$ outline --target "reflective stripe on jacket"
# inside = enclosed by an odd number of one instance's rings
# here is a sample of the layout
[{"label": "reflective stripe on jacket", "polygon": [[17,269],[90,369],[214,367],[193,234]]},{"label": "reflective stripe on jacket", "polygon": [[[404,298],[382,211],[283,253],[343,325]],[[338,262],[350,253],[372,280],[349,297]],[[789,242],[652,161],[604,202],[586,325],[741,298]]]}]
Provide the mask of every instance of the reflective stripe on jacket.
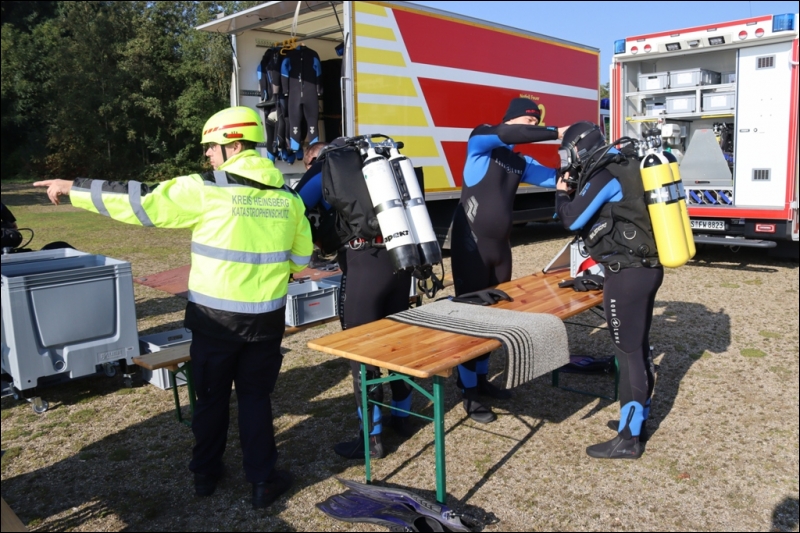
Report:
[{"label": "reflective stripe on jacket", "polygon": [[[309,223],[304,215],[304,205],[298,195],[284,186],[283,177],[270,161],[251,149],[237,154],[224,163],[211,179],[195,174],[166,181],[152,188],[135,181],[126,184],[95,180],[77,179],[69,195],[73,205],[128,223],[155,227],[192,229],[192,263],[189,279],[189,301],[223,313],[214,313],[216,322],[227,313],[253,315],[282,311],[285,305],[289,274],[300,271],[308,264],[313,248]],[[244,335],[249,341],[263,337],[259,332],[252,331]],[[241,328],[231,325],[225,329],[241,332]]]}]

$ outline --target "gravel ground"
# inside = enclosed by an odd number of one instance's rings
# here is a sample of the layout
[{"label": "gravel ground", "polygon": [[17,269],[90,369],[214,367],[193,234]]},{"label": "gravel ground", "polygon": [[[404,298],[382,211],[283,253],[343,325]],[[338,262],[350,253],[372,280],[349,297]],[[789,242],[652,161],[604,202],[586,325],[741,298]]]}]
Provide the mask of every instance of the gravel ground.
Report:
[{"label": "gravel ground", "polygon": [[[651,416],[657,427],[644,456],[636,461],[599,461],[585,456],[584,447],[613,437],[605,422],[617,418],[618,404],[557,389],[546,376],[515,390],[513,400],[493,403],[500,419],[487,427],[466,419],[452,379],[446,401],[448,503],[485,520],[485,531],[612,530],[798,531],[798,262],[770,259],[765,252],[705,247],[686,267],[668,271],[657,299],[651,337],[660,367]],[[226,464],[229,472],[212,498],[195,498],[187,465],[193,440],[190,430],[175,421],[171,393],[134,380],[134,388],[124,388],[121,376],[84,378],[43,390],[51,409],[37,416],[26,403],[2,399],[2,495],[32,531],[194,531],[198,530],[379,531],[380,527],[332,521],[313,505],[342,490],[333,475],[363,481],[363,463],[342,460],[331,451],[332,444],[353,437],[357,431],[347,362],[306,348],[307,341],[338,330],[334,322],[286,338],[284,366],[273,398],[276,431],[282,464],[297,476],[294,488],[268,510],[256,512],[249,505],[249,488],[242,473],[234,394]],[[81,249],[132,261],[135,277],[154,273],[188,263],[188,233],[142,230],[91,216],[91,239],[86,228],[71,229],[67,239],[53,215],[77,214],[71,207],[49,208],[32,191],[3,186],[3,197],[20,220],[37,217],[37,244],[64,239]],[[372,464],[375,479],[434,498],[432,427],[420,421],[417,433],[403,443],[387,429],[388,457]],[[534,225],[514,230],[514,278],[540,270],[570,237],[555,225]],[[139,285],[135,287],[139,333],[146,334],[180,327],[184,300]],[[601,318],[589,311],[568,321],[571,353],[610,356],[611,344]],[[609,394],[613,387],[610,376],[564,377],[566,384]],[[501,379],[503,357],[492,357],[491,376]],[[432,411],[417,394],[414,408]]]}]

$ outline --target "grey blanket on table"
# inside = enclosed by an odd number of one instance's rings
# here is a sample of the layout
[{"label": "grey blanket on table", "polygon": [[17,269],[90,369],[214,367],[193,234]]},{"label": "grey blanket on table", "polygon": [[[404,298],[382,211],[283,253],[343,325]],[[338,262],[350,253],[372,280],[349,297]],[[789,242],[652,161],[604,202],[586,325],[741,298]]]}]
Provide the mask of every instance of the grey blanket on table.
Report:
[{"label": "grey blanket on table", "polygon": [[521,312],[461,303],[455,303],[449,300],[441,300],[386,317],[403,323],[456,333],[499,340],[503,345],[507,354],[506,388],[516,387],[569,363],[569,353],[566,329],[563,323],[558,317],[549,314]]}]

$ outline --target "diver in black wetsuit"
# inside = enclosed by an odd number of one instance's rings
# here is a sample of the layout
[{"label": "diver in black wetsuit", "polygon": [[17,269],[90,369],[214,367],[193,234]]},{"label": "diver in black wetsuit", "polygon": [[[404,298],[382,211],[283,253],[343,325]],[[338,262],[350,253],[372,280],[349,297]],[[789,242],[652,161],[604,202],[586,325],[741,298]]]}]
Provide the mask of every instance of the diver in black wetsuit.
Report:
[{"label": "diver in black wetsuit", "polygon": [[[411,289],[411,273],[407,270],[394,273],[388,251],[381,243],[369,242],[356,238],[338,250],[337,256],[342,275],[339,303],[339,314],[342,330],[365,324],[408,309]],[[308,170],[295,187],[309,210],[326,211],[332,208],[324,199],[322,192],[322,163],[315,160],[325,143],[317,143],[310,146],[306,152],[304,162]],[[382,443],[381,436],[383,426],[381,408],[375,404],[370,419],[370,453],[372,458],[382,458],[385,453]],[[391,407],[411,411],[412,387],[403,380],[389,382],[392,393]],[[334,451],[345,458],[360,459],[364,457],[364,443],[363,434],[354,440],[334,445]],[[393,409],[389,425],[402,436],[409,436],[412,432],[407,413]],[[362,412],[360,380],[360,362],[350,361],[358,416],[361,421]],[[369,399],[383,403],[383,385],[376,385],[368,391]],[[368,380],[380,377],[380,368],[373,366],[367,366]]]},{"label": "diver in black wetsuit", "polygon": [[[564,165],[571,164],[557,184],[556,207],[557,213],[566,228],[576,231],[583,237],[586,248],[594,260],[604,266],[604,310],[619,366],[620,419],[617,436],[610,441],[587,447],[587,454],[596,458],[639,458],[644,450],[642,443],[647,439],[646,426],[655,380],[654,369],[650,353],[649,334],[656,294],[663,280],[664,272],[659,262],[643,190],[638,161],[614,162],[611,155],[603,158],[589,176],[584,175],[594,154],[600,154],[605,141],[598,127],[592,123],[580,122],[570,127],[563,136],[562,147],[566,157]],[[571,174],[580,175],[577,192],[572,196],[567,180]]]},{"label": "diver in black wetsuit", "polygon": [[[469,138],[460,203],[455,210],[451,238],[451,256],[456,296],[483,289],[511,280],[512,258],[510,242],[513,203],[520,182],[546,187],[555,187],[555,170],[543,166],[532,158],[513,152],[514,145],[559,139],[566,128],[537,126],[541,116],[540,108],[532,99],[516,98],[511,101],[501,125],[481,125],[474,129]],[[458,366],[458,381],[463,393],[464,408],[474,421],[488,423],[497,419],[491,409],[478,403],[477,396],[481,394],[500,399],[510,398],[511,392],[496,387],[487,381],[489,353]]]}]

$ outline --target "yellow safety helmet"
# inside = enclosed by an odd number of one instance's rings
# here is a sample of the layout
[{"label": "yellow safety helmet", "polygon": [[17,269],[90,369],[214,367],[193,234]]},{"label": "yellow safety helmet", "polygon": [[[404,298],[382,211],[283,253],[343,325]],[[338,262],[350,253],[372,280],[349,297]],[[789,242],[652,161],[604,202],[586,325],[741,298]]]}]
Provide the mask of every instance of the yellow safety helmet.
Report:
[{"label": "yellow safety helmet", "polygon": [[260,115],[254,110],[248,107],[240,106],[228,108],[218,112],[208,119],[203,128],[201,140],[201,144],[212,143],[223,145],[236,141],[249,141],[257,143],[267,142],[264,126]]}]

